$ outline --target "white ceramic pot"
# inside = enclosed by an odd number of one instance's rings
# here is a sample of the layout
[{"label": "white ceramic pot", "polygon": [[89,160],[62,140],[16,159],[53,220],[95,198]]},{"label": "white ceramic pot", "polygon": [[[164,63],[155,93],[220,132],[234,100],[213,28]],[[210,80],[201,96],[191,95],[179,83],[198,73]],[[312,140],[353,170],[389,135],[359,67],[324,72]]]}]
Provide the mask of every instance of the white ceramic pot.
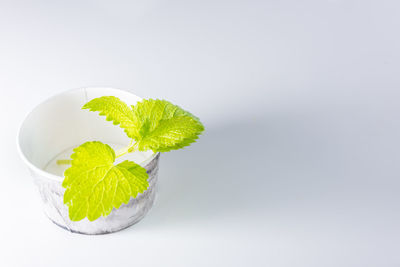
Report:
[{"label": "white ceramic pot", "polygon": [[61,156],[69,155],[67,152],[87,141],[98,141],[118,147],[129,145],[129,139],[121,128],[105,120],[105,116],[100,116],[96,113],[81,109],[84,104],[92,99],[103,96],[116,96],[129,105],[134,105],[140,98],[128,92],[110,88],[83,88],[64,92],[45,101],[30,112],[22,124],[17,138],[18,148],[21,157],[28,167],[38,188],[43,201],[45,213],[54,223],[72,232],[87,234],[102,234],[114,232],[128,227],[142,219],[152,206],[156,195],[158,168],[160,154],[151,152],[135,152],[122,157],[122,160],[130,159],[146,168],[149,175],[149,189],[134,199],[132,198],[128,204],[124,204],[118,209],[114,209],[109,216],[99,218],[91,223],[87,218],[76,222],[69,219],[67,206],[63,205],[63,196],[65,189],[61,186],[63,179],[62,171],[56,170],[50,165]]}]

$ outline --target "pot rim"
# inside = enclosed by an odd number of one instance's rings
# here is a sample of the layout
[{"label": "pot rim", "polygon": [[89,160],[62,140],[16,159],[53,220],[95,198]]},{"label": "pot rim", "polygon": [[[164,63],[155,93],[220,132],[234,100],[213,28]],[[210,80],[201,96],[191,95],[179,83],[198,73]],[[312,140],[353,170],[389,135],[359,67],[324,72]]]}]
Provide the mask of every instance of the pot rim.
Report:
[{"label": "pot rim", "polygon": [[[64,91],[53,95],[38,104],[31,110],[25,115],[22,121],[19,126],[16,138],[17,148],[18,153],[20,157],[27,166],[43,177],[48,178],[46,179],[54,180],[61,183],[63,180],[65,178],[48,172],[38,167],[27,159],[25,155],[22,150],[20,140],[21,131],[26,120],[38,107],[53,100],[55,98],[63,94],[72,92],[80,90],[85,90],[104,89],[132,94],[142,100],[142,98],[126,90],[123,90],[110,87],[83,87],[79,88],[76,88]],[[154,153],[140,164],[143,167],[147,165],[147,164],[155,159],[160,152]]]}]

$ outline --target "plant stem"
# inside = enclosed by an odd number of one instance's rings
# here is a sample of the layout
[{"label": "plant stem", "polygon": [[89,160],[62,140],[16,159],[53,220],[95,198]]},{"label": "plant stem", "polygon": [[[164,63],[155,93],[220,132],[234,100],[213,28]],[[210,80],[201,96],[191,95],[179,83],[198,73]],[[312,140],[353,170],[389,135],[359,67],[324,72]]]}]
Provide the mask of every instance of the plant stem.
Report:
[{"label": "plant stem", "polygon": [[128,146],[117,151],[116,152],[116,158],[118,158],[128,153],[135,151],[137,143],[133,143],[133,140],[131,140],[129,145]]},{"label": "plant stem", "polygon": [[62,159],[63,160],[58,160],[56,161],[57,165],[67,165],[72,163],[72,160],[68,160]]}]

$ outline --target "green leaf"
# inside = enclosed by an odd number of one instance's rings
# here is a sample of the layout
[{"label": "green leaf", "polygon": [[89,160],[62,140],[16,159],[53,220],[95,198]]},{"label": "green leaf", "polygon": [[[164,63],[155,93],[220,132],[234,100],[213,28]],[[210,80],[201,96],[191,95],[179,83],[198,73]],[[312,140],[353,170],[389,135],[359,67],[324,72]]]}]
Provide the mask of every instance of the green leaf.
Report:
[{"label": "green leaf", "polygon": [[114,166],[115,156],[115,152],[111,147],[98,141],[87,142],[76,148],[71,156],[72,160],[72,166],[65,171],[65,178],[62,185],[66,190],[64,194],[64,202],[69,208],[69,216],[72,221],[79,221],[86,217],[91,221],[95,220],[101,216],[105,216],[109,215],[113,208],[118,209],[122,203],[127,204],[132,196],[134,199],[139,193],[143,193],[149,186],[148,180],[148,175],[143,167],[130,161],[125,161]]},{"label": "green leaf", "polygon": [[118,98],[113,96],[104,96],[102,97],[96,98],[90,101],[83,106],[82,109],[88,109],[91,111],[100,111],[99,115],[106,116],[106,121],[113,121],[113,124],[117,125],[119,124],[121,128],[123,128],[128,136],[128,137],[132,138],[137,135],[137,128],[134,123],[134,118],[133,113],[130,107],[125,103]]},{"label": "green leaf", "polygon": [[137,146],[139,151],[153,150],[155,152],[164,152],[185,147],[196,141],[204,129],[204,127],[197,117],[177,106],[165,100],[156,100],[150,99],[139,102],[134,106],[132,106],[134,117],[134,124],[137,128],[137,131],[132,131],[133,137],[137,142]]},{"label": "green leaf", "polygon": [[84,105],[82,109],[88,109],[91,111],[100,111],[100,115],[105,115],[107,120],[112,121],[115,125],[119,124],[125,131],[128,136],[136,141],[135,145],[139,151],[153,150],[155,152],[164,152],[185,147],[196,141],[199,135],[204,131],[204,127],[197,117],[179,107],[165,100],[156,100],[150,99],[139,102],[130,109],[129,106],[114,96],[106,96],[94,99]]}]

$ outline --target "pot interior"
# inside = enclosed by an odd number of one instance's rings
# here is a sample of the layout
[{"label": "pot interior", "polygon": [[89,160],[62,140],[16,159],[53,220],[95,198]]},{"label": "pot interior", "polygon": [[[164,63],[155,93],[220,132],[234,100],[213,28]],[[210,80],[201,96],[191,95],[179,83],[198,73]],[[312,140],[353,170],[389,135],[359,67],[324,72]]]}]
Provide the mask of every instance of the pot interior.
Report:
[{"label": "pot interior", "polygon": [[[27,116],[20,129],[18,140],[19,148],[22,155],[27,161],[37,168],[42,169],[61,152],[69,148],[75,147],[87,141],[100,141],[107,144],[118,144],[125,145],[129,144],[129,139],[121,128],[106,120],[104,116],[99,116],[98,112],[92,112],[88,110],[82,110],[82,106],[89,101],[95,98],[103,96],[116,96],[129,105],[133,105],[142,99],[128,92],[110,88],[84,88],[65,92],[49,99],[38,106]],[[153,154],[150,152],[149,157]]]}]

